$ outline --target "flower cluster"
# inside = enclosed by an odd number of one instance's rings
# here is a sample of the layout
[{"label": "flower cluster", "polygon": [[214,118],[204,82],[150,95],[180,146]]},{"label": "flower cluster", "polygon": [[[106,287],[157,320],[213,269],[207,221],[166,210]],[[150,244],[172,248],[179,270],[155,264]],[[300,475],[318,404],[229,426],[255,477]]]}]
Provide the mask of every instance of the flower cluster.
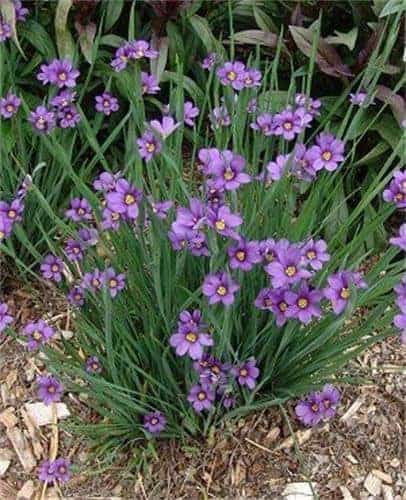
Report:
[{"label": "flower cluster", "polygon": [[295,408],[295,412],[299,420],[304,424],[310,426],[317,425],[320,421],[330,419],[334,417],[336,413],[336,410],[341,398],[341,394],[336,388],[331,385],[327,385],[320,391],[312,392],[303,400],[298,403]]},{"label": "flower cluster", "polygon": [[225,86],[230,86],[235,90],[239,91],[245,88],[259,87],[261,85],[262,75],[260,71],[255,69],[247,68],[244,63],[236,61],[237,62],[225,62],[222,66],[217,69],[217,76],[222,84]]},{"label": "flower cluster", "polygon": [[5,331],[6,328],[13,323],[14,319],[14,318],[10,313],[8,307],[8,305],[4,302],[0,302],[0,334]]},{"label": "flower cluster", "polygon": [[71,475],[70,470],[71,465],[69,460],[62,457],[60,457],[52,461],[48,460],[44,460],[40,465],[38,473],[38,479],[48,484],[52,484],[56,482],[63,483],[69,481]]},{"label": "flower cluster", "polygon": [[[15,20],[18,22],[25,22],[27,16],[30,10],[22,6],[22,2],[19,0],[13,0],[13,4],[15,13]],[[4,42],[12,36],[12,28],[9,23],[5,21],[0,14],[0,43]]]},{"label": "flower cluster", "polygon": [[111,62],[111,65],[116,72],[123,71],[127,66],[129,62],[145,58],[149,59],[153,59],[158,56],[158,52],[152,49],[149,43],[143,40],[132,40],[125,43],[116,50],[114,57]]},{"label": "flower cluster", "polygon": [[15,196],[9,203],[0,199],[0,244],[10,237],[12,233],[15,224],[22,221],[22,218],[25,206],[25,198],[31,185],[31,178],[27,176],[17,191]]},{"label": "flower cluster", "polygon": [[387,189],[385,189],[383,193],[383,197],[386,202],[395,203],[398,208],[402,209],[406,209],[406,171],[397,170],[393,175],[393,179],[390,183]]}]

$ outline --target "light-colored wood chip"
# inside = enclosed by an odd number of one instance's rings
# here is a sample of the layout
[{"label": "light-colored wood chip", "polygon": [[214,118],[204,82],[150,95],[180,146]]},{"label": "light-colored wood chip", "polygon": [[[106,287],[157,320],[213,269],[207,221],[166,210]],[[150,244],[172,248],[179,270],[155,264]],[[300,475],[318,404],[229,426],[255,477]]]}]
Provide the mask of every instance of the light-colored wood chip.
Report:
[{"label": "light-colored wood chip", "polygon": [[[312,434],[312,429],[307,429],[302,431],[298,431],[294,434],[296,439],[298,444],[300,445],[304,443],[309,440]],[[293,447],[295,441],[292,435],[290,437],[284,440],[276,449],[285,449]]]},{"label": "light-colored wood chip", "polygon": [[9,429],[7,429],[6,434],[12,445],[25,472],[29,472],[35,467],[37,463],[30,446],[26,438],[21,431],[21,430],[16,427]]},{"label": "light-colored wood chip", "polygon": [[[53,421],[53,414],[52,405],[46,405],[40,401],[35,403],[29,403],[25,404],[25,409],[29,417],[34,424],[38,427],[51,424]],[[70,413],[65,403],[55,403],[56,409],[57,419],[63,419],[69,417]]]},{"label": "light-colored wood chip", "polygon": [[4,476],[4,475],[8,469],[9,465],[10,467],[11,459],[5,458],[3,458],[0,452],[0,477]]},{"label": "light-colored wood chip", "polygon": [[372,474],[384,482],[384,483],[391,484],[393,483],[392,477],[388,474],[382,471],[376,469],[372,469]]},{"label": "light-colored wood chip", "polygon": [[394,500],[394,496],[392,487],[387,485],[382,485],[382,492],[384,500]]},{"label": "light-colored wood chip", "polygon": [[347,487],[343,486],[340,486],[340,490],[343,496],[343,500],[355,500],[353,496],[351,494]]},{"label": "light-colored wood chip", "polygon": [[13,500],[16,498],[17,492],[15,489],[10,486],[4,481],[0,480],[0,498],[3,499],[8,499]]},{"label": "light-colored wood chip", "polygon": [[21,489],[18,491],[17,495],[16,500],[32,500],[34,496],[35,492],[35,488],[34,483],[32,480],[28,480],[30,481],[25,482]]},{"label": "light-colored wood chip", "polygon": [[9,407],[0,414],[0,422],[8,429],[9,429],[17,425],[18,421],[18,419],[15,414],[15,408],[11,407]]},{"label": "light-colored wood chip", "polygon": [[340,420],[344,422],[348,422],[358,411],[359,409],[362,405],[364,401],[363,397],[358,397],[356,400],[350,407],[346,412],[340,419]]},{"label": "light-colored wood chip", "polygon": [[382,481],[371,473],[369,473],[366,478],[364,482],[364,487],[371,495],[378,496],[380,495],[382,487]]},{"label": "light-colored wood chip", "polygon": [[315,484],[310,485],[310,483],[306,482],[294,482],[296,483],[291,483],[287,485],[281,495],[288,500],[311,500],[317,498],[313,495],[312,486],[315,491]]}]

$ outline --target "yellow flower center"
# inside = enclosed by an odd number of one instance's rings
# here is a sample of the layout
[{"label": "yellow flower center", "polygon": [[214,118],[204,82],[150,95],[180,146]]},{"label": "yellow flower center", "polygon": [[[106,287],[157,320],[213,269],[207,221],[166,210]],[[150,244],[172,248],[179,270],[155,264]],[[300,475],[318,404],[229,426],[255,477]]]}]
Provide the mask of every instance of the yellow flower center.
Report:
[{"label": "yellow flower center", "polygon": [[223,286],[219,286],[217,289],[217,294],[221,296],[225,296],[227,292],[227,288]]},{"label": "yellow flower center", "polygon": [[55,393],[55,387],[53,386],[49,386],[47,390],[49,394],[50,393]]},{"label": "yellow flower center", "polygon": [[234,71],[230,71],[227,75],[228,80],[233,81],[235,80],[237,76],[235,72]]},{"label": "yellow flower center", "polygon": [[8,211],[8,217],[12,219],[14,219],[15,218],[17,214],[16,211],[11,209],[11,210]]},{"label": "yellow flower center", "polygon": [[39,117],[37,121],[37,124],[40,126],[44,125],[46,122],[44,118],[43,117]]},{"label": "yellow flower center", "polygon": [[226,169],[223,176],[225,180],[232,180],[235,176],[234,172],[230,169]]},{"label": "yellow flower center", "polygon": [[79,294],[75,294],[74,297],[74,298],[76,301],[80,301],[82,298],[83,297]]},{"label": "yellow flower center", "polygon": [[140,58],[144,56],[144,51],[140,50],[137,50],[135,54],[137,58],[138,57]]},{"label": "yellow flower center", "polygon": [[109,107],[110,103],[110,101],[106,99],[103,101],[103,106],[105,107]]},{"label": "yellow flower center", "polygon": [[0,241],[5,238],[5,233],[2,231],[0,231]]},{"label": "yellow flower center", "polygon": [[118,283],[116,279],[111,279],[109,282],[109,286],[110,288],[114,288],[117,287]]},{"label": "yellow flower center", "polygon": [[6,110],[10,113],[14,111],[14,106],[10,104],[9,103],[6,107]]},{"label": "yellow flower center", "polygon": [[285,312],[287,309],[287,304],[283,301],[281,302],[280,302],[278,306],[280,310],[280,311]]},{"label": "yellow flower center", "polygon": [[283,128],[286,130],[291,130],[293,126],[291,122],[286,122],[283,124]]},{"label": "yellow flower center", "polygon": [[249,76],[245,79],[245,84],[248,85],[252,84],[253,82],[252,78]]},{"label": "yellow flower center", "polygon": [[292,265],[293,266],[289,266],[285,269],[285,273],[288,277],[292,277],[296,274],[297,270],[296,267]]},{"label": "yellow flower center", "polygon": [[398,201],[403,201],[404,197],[405,196],[401,193],[397,193],[395,196],[395,199]]},{"label": "yellow flower center", "polygon": [[35,340],[39,340],[42,339],[42,333],[39,331],[37,330],[33,332],[32,336]]},{"label": "yellow flower center", "polygon": [[120,58],[123,62],[126,62],[128,59],[128,57],[124,55],[121,55]]},{"label": "yellow flower center", "polygon": [[314,260],[316,257],[316,253],[313,251],[311,250],[306,253],[308,254],[306,254],[309,260]]},{"label": "yellow flower center", "polygon": [[135,203],[135,198],[132,194],[128,194],[126,195],[124,200],[126,205],[130,205]]},{"label": "yellow flower center", "polygon": [[54,272],[58,272],[59,270],[59,266],[56,264],[55,264],[51,266],[51,270]]},{"label": "yellow flower center", "polygon": [[147,151],[150,153],[154,152],[156,148],[155,144],[151,143],[147,143],[146,146]]},{"label": "yellow flower center", "polygon": [[318,412],[319,410],[319,405],[315,403],[311,406],[312,411],[314,412]]},{"label": "yellow flower center", "polygon": [[92,283],[93,287],[97,288],[98,287],[100,286],[100,282],[97,278],[93,278],[95,279],[92,279]]},{"label": "yellow flower center", "polygon": [[158,420],[156,417],[153,417],[151,420],[151,424],[154,425],[158,424],[159,421]]},{"label": "yellow flower center", "polygon": [[322,154],[322,157],[325,161],[329,161],[332,157],[332,153],[330,151],[326,151]]},{"label": "yellow flower center", "polygon": [[188,332],[186,336],[185,337],[187,341],[191,343],[195,343],[197,341],[198,337],[195,332]]},{"label": "yellow flower center", "polygon": [[77,211],[78,215],[83,215],[85,214],[85,210],[82,208],[78,208]]},{"label": "yellow flower center", "polygon": [[243,251],[238,251],[236,254],[237,261],[238,259],[240,262],[244,261],[246,257],[246,253]]},{"label": "yellow flower center", "polygon": [[308,306],[309,302],[306,298],[301,298],[298,300],[298,304],[299,308],[304,309]]},{"label": "yellow flower center", "polygon": [[216,221],[215,226],[217,230],[222,231],[225,229],[226,225],[224,220],[222,219]]},{"label": "yellow flower center", "polygon": [[199,392],[197,396],[198,400],[202,401],[206,399],[206,393],[204,391],[200,391],[202,392]]},{"label": "yellow flower center", "polygon": [[92,362],[92,369],[94,370],[98,370],[99,366],[98,363],[94,362],[93,364]]},{"label": "yellow flower center", "polygon": [[67,76],[65,72],[63,72],[59,74],[59,78],[61,81],[65,81],[67,78]]},{"label": "yellow flower center", "polygon": [[350,295],[350,292],[348,288],[345,287],[341,289],[340,293],[340,297],[344,299],[348,299]]},{"label": "yellow flower center", "polygon": [[248,375],[248,370],[245,368],[241,368],[239,372],[240,376],[245,377]]},{"label": "yellow flower center", "polygon": [[120,214],[116,212],[112,212],[111,215],[111,219],[114,221],[116,221],[120,219]]},{"label": "yellow flower center", "polygon": [[80,251],[79,247],[74,247],[73,249],[73,253],[78,254],[80,253]]}]

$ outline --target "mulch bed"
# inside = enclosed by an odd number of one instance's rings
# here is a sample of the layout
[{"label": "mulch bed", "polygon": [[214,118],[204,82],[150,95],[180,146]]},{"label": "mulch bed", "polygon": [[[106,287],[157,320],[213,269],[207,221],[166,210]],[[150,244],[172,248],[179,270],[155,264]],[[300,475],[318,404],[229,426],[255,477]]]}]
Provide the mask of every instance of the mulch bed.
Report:
[{"label": "mulch bed", "polygon": [[[137,472],[128,467],[134,456],[122,455],[109,467],[91,458],[91,453],[86,444],[60,427],[57,441],[52,424],[33,429],[24,418],[25,404],[37,401],[34,386],[35,375],[43,370],[42,359],[34,358],[15,339],[3,338],[0,343],[0,499],[27,498],[70,498],[81,499],[102,498],[143,499],[251,498],[312,498],[308,496],[287,496],[286,486],[294,482],[302,495],[309,492],[306,481],[311,481],[315,492],[323,499],[404,499],[403,454],[402,443],[404,415],[403,406],[406,385],[402,367],[405,349],[400,346],[398,338],[392,338],[374,346],[349,366],[347,370],[370,378],[371,385],[343,388],[343,399],[337,418],[313,429],[306,429],[295,423],[292,405],[287,408],[299,447],[298,452],[282,413],[276,408],[234,422],[219,429],[205,442],[192,441],[186,444],[163,442],[157,445],[157,457],[145,456],[145,466]],[[19,288],[14,282],[6,286],[8,302],[20,323],[39,317],[45,312],[65,330],[69,330],[69,319],[63,301],[49,288]],[[60,490],[53,488],[44,489],[36,478],[36,467],[56,445],[58,455],[71,457],[76,470],[70,482]],[[21,433],[33,459],[33,467],[25,470],[9,439],[4,422],[4,411],[9,426]],[[93,417],[85,404],[69,393],[63,398],[71,414],[88,420]],[[5,462],[9,462],[6,469],[2,471]]]}]

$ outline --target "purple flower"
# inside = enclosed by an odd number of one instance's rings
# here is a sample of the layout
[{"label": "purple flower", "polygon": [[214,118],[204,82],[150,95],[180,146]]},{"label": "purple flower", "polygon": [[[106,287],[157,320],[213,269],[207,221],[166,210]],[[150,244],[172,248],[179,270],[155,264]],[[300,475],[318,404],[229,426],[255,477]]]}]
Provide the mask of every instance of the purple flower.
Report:
[{"label": "purple flower", "polygon": [[38,478],[39,480],[50,484],[55,482],[56,480],[56,469],[54,465],[54,462],[47,460],[45,460],[41,462],[38,472]]},{"label": "purple flower", "polygon": [[287,165],[290,155],[283,155],[281,154],[276,157],[276,161],[269,162],[266,166],[266,174],[265,178],[267,182],[276,181],[280,180],[284,174],[286,170]]},{"label": "purple flower", "polygon": [[324,290],[324,296],[331,301],[334,313],[339,315],[345,308],[351,295],[351,287],[353,286],[357,288],[366,288],[367,286],[360,273],[349,271],[341,271],[327,277],[328,285]]},{"label": "purple flower", "polygon": [[106,269],[103,275],[103,282],[107,287],[112,298],[114,298],[117,296],[118,292],[122,291],[125,287],[125,274],[123,273],[117,274],[115,270],[111,268]]},{"label": "purple flower", "polygon": [[321,399],[321,409],[323,416],[323,418],[327,419],[335,417],[336,412],[336,408],[339,403],[341,399],[341,395],[339,391],[333,386],[329,384],[325,385],[320,393]]},{"label": "purple flower", "polygon": [[76,92],[68,89],[65,89],[61,91],[49,101],[55,107],[60,110],[73,104],[75,100]]},{"label": "purple flower", "polygon": [[344,142],[338,139],[334,135],[327,133],[320,133],[316,139],[316,144],[309,149],[308,154],[309,160],[312,164],[313,169],[317,171],[323,168],[329,171],[334,171],[344,159]]},{"label": "purple flower", "polygon": [[169,200],[167,201],[153,201],[149,196],[149,200],[151,207],[152,211],[157,217],[161,219],[165,219],[168,215],[169,210],[173,207],[173,202]]},{"label": "purple flower", "polygon": [[24,327],[23,331],[23,335],[27,337],[27,346],[29,350],[33,350],[37,349],[41,346],[46,344],[55,335],[54,329],[50,326],[43,320],[40,320],[36,322],[30,322]]},{"label": "purple flower", "polygon": [[320,113],[319,108],[320,110],[322,104],[320,100],[318,99],[313,99],[309,97],[304,94],[296,94],[295,99],[295,104],[298,106],[305,108],[308,112],[314,116],[316,116],[320,115]]},{"label": "purple flower", "polygon": [[397,237],[393,237],[389,239],[390,244],[395,245],[393,246],[398,246],[401,250],[406,251],[406,223],[405,223],[401,225],[399,229],[399,233]]},{"label": "purple flower", "polygon": [[187,354],[190,358],[195,360],[201,358],[205,347],[213,345],[213,339],[209,334],[199,331],[198,326],[184,325],[179,325],[177,330],[170,338],[169,343],[175,349],[178,356],[183,356]]},{"label": "purple flower", "polygon": [[242,238],[236,243],[228,248],[227,252],[230,259],[230,267],[233,269],[240,269],[245,272],[249,271],[253,269],[254,265],[262,261],[262,257],[259,250],[259,241],[247,241]]},{"label": "purple flower", "polygon": [[222,364],[219,360],[212,356],[206,353],[204,353],[202,357],[198,360],[193,363],[193,367],[199,375],[199,379],[202,386],[206,387],[216,385],[218,389],[220,389],[227,384],[227,376],[228,366]]},{"label": "purple flower", "polygon": [[368,97],[368,94],[363,90],[361,90],[355,93],[350,93],[350,95],[349,99],[351,104],[361,107],[365,105]]},{"label": "purple flower", "polygon": [[[277,254],[276,254],[278,247],[279,249],[279,245],[274,239],[270,238],[269,239],[263,240],[259,242],[259,247],[260,253],[263,259],[266,263],[269,263],[273,261],[277,258]],[[289,246],[289,243],[286,245]]]},{"label": "purple flower", "polygon": [[221,153],[221,157],[220,161],[216,161],[211,164],[210,173],[215,177],[212,183],[211,187],[217,190],[235,190],[239,188],[241,184],[245,184],[251,182],[251,177],[243,171],[245,167],[245,159],[240,155],[235,154],[228,150],[226,150]]},{"label": "purple flower", "polygon": [[255,69],[250,69],[248,68],[245,72],[243,79],[244,85],[246,88],[259,87],[261,84],[262,75],[260,71]]},{"label": "purple flower", "polygon": [[97,373],[101,373],[103,368],[98,357],[96,356],[91,356],[86,359],[86,364],[85,366],[86,372],[92,374]]},{"label": "purple flower", "polygon": [[291,291],[287,291],[284,296],[285,299],[288,305],[286,312],[286,317],[298,319],[301,323],[306,324],[310,323],[313,317],[321,318],[321,312],[319,303],[323,295],[319,290],[310,289],[307,283],[302,283],[298,291],[297,292]]},{"label": "purple flower", "polygon": [[0,200],[0,217],[9,220],[13,224],[14,222],[21,221],[24,210],[24,203],[21,199],[17,198],[10,203],[5,202]]},{"label": "purple flower", "polygon": [[144,72],[141,72],[141,84],[142,94],[151,94],[149,95],[157,94],[160,90],[157,79],[154,76]]},{"label": "purple flower", "polygon": [[168,116],[164,116],[161,122],[157,120],[152,120],[149,124],[152,130],[159,134],[164,140],[175,131],[181,124],[180,122],[176,122],[172,117]]},{"label": "purple flower", "polygon": [[67,298],[69,303],[77,307],[81,307],[84,303],[84,291],[82,287],[80,286],[74,286],[69,292]]},{"label": "purple flower", "polygon": [[5,302],[1,302],[3,303],[0,303],[0,333],[2,333],[8,326],[8,325],[12,324],[14,320],[13,316],[9,314],[8,307],[8,306]]},{"label": "purple flower", "polygon": [[289,318],[287,311],[289,306],[286,299],[286,295],[290,290],[283,288],[278,289],[274,290],[268,290],[266,302],[267,306],[275,316],[276,320],[276,325],[279,327],[283,326]]},{"label": "purple flower", "polygon": [[271,310],[271,308],[273,304],[273,290],[270,288],[265,288],[261,290],[260,291],[255,301],[255,305],[258,309],[265,310]]},{"label": "purple flower", "polygon": [[302,261],[313,269],[317,271],[321,270],[324,264],[330,260],[330,256],[327,252],[327,243],[323,240],[315,240],[311,239],[306,243],[305,243],[301,249],[302,255]]},{"label": "purple flower", "polygon": [[98,269],[97,268],[92,271],[93,272],[88,272],[84,274],[82,284],[83,289],[88,289],[94,292],[95,292],[99,291],[102,287],[104,281],[104,277],[102,272]]},{"label": "purple flower", "polygon": [[317,425],[323,418],[323,412],[322,397],[319,392],[314,392],[309,395],[303,400],[296,405],[295,410],[296,415],[301,422],[306,425],[311,426]]},{"label": "purple flower", "polygon": [[246,361],[242,363],[238,366],[232,369],[232,372],[241,386],[247,386],[251,391],[255,387],[256,383],[256,379],[258,378],[260,372],[256,365],[256,361],[255,358],[251,358]]},{"label": "purple flower", "polygon": [[120,47],[116,50],[115,55],[111,62],[111,65],[116,72],[119,72],[125,69],[127,65],[130,58],[130,47],[127,43]]},{"label": "purple flower", "polygon": [[401,332],[401,343],[404,344],[406,340],[406,313],[402,311],[402,313],[395,315],[393,323]]},{"label": "purple flower", "polygon": [[15,95],[9,92],[5,97],[0,99],[0,114],[3,118],[8,119],[12,117],[12,116],[16,114],[21,104],[21,99]]},{"label": "purple flower", "polygon": [[11,27],[8,23],[3,20],[1,16],[0,17],[0,42],[4,42],[5,41],[9,38],[11,37],[12,33]]},{"label": "purple flower", "polygon": [[12,230],[13,222],[9,219],[3,216],[0,211],[0,243],[11,235]]},{"label": "purple flower", "polygon": [[406,301],[406,275],[404,275],[400,283],[397,284],[394,288],[394,290],[398,298],[402,300],[403,301],[401,302]]},{"label": "purple flower", "polygon": [[146,430],[152,434],[156,434],[162,432],[165,428],[167,424],[167,420],[164,414],[158,411],[154,411],[156,412],[151,412],[143,416],[143,425]]},{"label": "purple flower", "polygon": [[76,80],[80,74],[79,71],[73,68],[71,61],[65,59],[61,60],[55,59],[50,63],[41,65],[40,70],[36,78],[41,81],[44,85],[49,83],[50,84],[58,86],[60,88],[66,87],[71,88],[76,86]]},{"label": "purple flower", "polygon": [[201,67],[204,69],[210,69],[214,66],[217,59],[217,54],[213,52],[212,53],[208,53],[201,63]]},{"label": "purple flower", "polygon": [[208,297],[210,305],[215,304],[220,302],[225,305],[231,305],[235,300],[234,294],[239,290],[240,286],[225,272],[219,272],[207,275],[204,280],[202,287],[203,294]]},{"label": "purple flower", "polygon": [[241,90],[245,85],[244,81],[245,73],[245,66],[243,63],[236,61],[238,62],[227,62],[221,67],[217,71],[217,75],[223,85],[230,85],[236,90]]},{"label": "purple flower", "polygon": [[13,0],[14,7],[15,11],[16,21],[21,22],[25,22],[26,20],[26,16],[28,15],[29,11],[28,9],[22,6],[22,2],[19,0]]},{"label": "purple flower", "polygon": [[212,188],[206,185],[207,190],[206,195],[206,197],[207,207],[216,210],[225,203],[225,191]]},{"label": "purple flower", "polygon": [[106,197],[107,202],[107,206],[110,210],[128,218],[128,219],[135,220],[138,216],[139,211],[138,204],[141,198],[142,194],[138,189],[126,180],[121,178],[122,179],[117,180],[114,191],[108,193]]},{"label": "purple flower", "polygon": [[58,111],[57,116],[59,120],[59,128],[73,128],[81,121],[81,117],[74,105],[70,105],[65,107]]},{"label": "purple flower", "polygon": [[191,312],[187,310],[182,311],[179,316],[179,324],[182,325],[186,325],[190,327],[205,327],[205,326],[202,322],[202,314],[200,310],[196,309]]},{"label": "purple flower", "polygon": [[158,57],[158,52],[150,47],[150,45],[147,41],[143,40],[136,40],[128,42],[130,49],[130,58],[135,60],[143,58],[154,59]]},{"label": "purple flower", "polygon": [[217,107],[213,108],[212,112],[210,114],[210,120],[212,124],[212,128],[215,129],[222,127],[227,127],[231,125],[231,118],[226,107],[224,105]]},{"label": "purple flower", "polygon": [[255,122],[250,124],[250,127],[255,130],[259,130],[266,136],[271,136],[273,133],[273,116],[269,113],[263,113],[257,117]]},{"label": "purple flower", "polygon": [[56,116],[54,112],[49,110],[45,106],[39,105],[35,110],[30,113],[28,120],[38,132],[48,134],[55,128],[56,124]]},{"label": "purple flower", "polygon": [[194,106],[193,102],[187,100],[184,104],[184,117],[183,117],[185,124],[191,127],[195,126],[195,118],[199,115],[200,109],[196,106]]},{"label": "purple flower", "polygon": [[121,172],[114,174],[105,171],[101,173],[97,179],[93,182],[93,186],[96,191],[100,191],[104,193],[107,193],[115,190],[117,180],[121,178]]},{"label": "purple flower", "polygon": [[249,113],[255,113],[257,109],[257,99],[255,98],[251,98],[253,99],[250,99],[247,105],[246,111]]},{"label": "purple flower", "polygon": [[73,198],[70,202],[70,208],[65,211],[65,216],[69,219],[75,222],[87,221],[92,219],[92,210],[90,205],[88,201],[84,198]]},{"label": "purple flower", "polygon": [[65,252],[67,256],[68,259],[73,262],[78,262],[82,260],[84,256],[84,247],[82,242],[71,238],[69,238],[65,246]]},{"label": "purple flower", "polygon": [[208,225],[216,230],[220,235],[237,239],[239,235],[233,230],[242,224],[243,220],[238,214],[232,213],[229,207],[224,205],[216,209],[208,209],[207,214],[207,221]]},{"label": "purple flower", "polygon": [[60,401],[63,391],[63,386],[54,376],[50,375],[48,376],[38,376],[37,379],[38,393],[38,397],[47,405],[48,405],[54,402]]},{"label": "purple flower", "polygon": [[292,110],[288,109],[284,110],[280,113],[276,114],[273,119],[273,134],[278,135],[282,135],[284,139],[289,141],[294,139],[297,134],[301,133],[308,122],[306,122],[305,114],[302,108],[296,110]]},{"label": "purple flower", "polygon": [[199,413],[205,410],[209,410],[212,406],[215,399],[215,393],[212,388],[207,387],[197,384],[191,388],[187,399],[192,405],[195,411]]},{"label": "purple flower", "polygon": [[125,214],[121,214],[108,208],[104,208],[102,216],[103,216],[101,224],[102,229],[105,230],[112,229],[110,230],[116,231],[119,229],[121,221],[125,218]]},{"label": "purple flower", "polygon": [[40,267],[41,272],[43,277],[46,279],[52,280],[59,283],[62,279],[62,275],[64,267],[63,263],[61,258],[53,255],[49,253],[44,259]]},{"label": "purple flower", "polygon": [[213,170],[218,164],[222,164],[223,160],[221,153],[217,148],[203,148],[199,150],[198,155],[199,160],[198,167],[201,172],[205,175],[210,175],[213,171]]},{"label": "purple flower", "polygon": [[54,465],[56,477],[57,480],[62,483],[68,482],[71,476],[70,473],[70,463],[69,459],[67,459],[60,457],[54,461]]},{"label": "purple flower", "polygon": [[83,228],[78,231],[78,234],[81,242],[87,247],[95,246],[99,240],[99,236],[98,231],[94,228]]},{"label": "purple flower", "polygon": [[277,253],[277,260],[270,263],[265,267],[266,272],[270,275],[273,287],[278,288],[294,284],[303,279],[311,278],[311,273],[302,267],[303,265],[301,257],[301,249],[291,245],[287,248],[278,248]]},{"label": "purple flower", "polygon": [[396,170],[393,175],[393,178],[388,187],[383,193],[383,199],[388,202],[394,202],[398,208],[406,208],[406,171]]},{"label": "purple flower", "polygon": [[101,112],[108,116],[113,112],[117,112],[119,108],[118,99],[109,92],[105,91],[102,94],[95,97],[96,104],[95,105],[95,109],[99,112]]},{"label": "purple flower", "polygon": [[292,167],[292,173],[299,179],[309,181],[315,178],[317,174],[316,170],[313,167],[313,158],[308,149],[302,144],[296,144],[294,152]]},{"label": "purple flower", "polygon": [[138,149],[140,156],[148,162],[157,154],[161,151],[162,145],[160,141],[156,138],[152,132],[146,131],[138,140],[137,138]]},{"label": "purple flower", "polygon": [[183,207],[178,207],[176,214],[176,219],[172,225],[172,229],[176,231],[176,230],[181,229],[198,230],[204,224],[205,220],[205,205],[197,198],[191,198],[189,202],[189,208]]}]

